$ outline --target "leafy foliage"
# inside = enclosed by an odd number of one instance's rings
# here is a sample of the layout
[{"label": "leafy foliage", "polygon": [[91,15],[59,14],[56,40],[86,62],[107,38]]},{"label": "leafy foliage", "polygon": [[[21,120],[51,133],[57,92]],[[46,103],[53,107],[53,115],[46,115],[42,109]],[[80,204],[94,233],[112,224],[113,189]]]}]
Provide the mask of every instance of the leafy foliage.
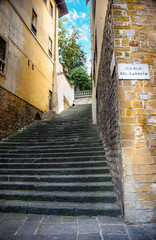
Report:
[{"label": "leafy foliage", "polygon": [[86,54],[82,48],[78,41],[80,38],[80,34],[78,29],[74,26],[69,30],[67,31],[64,26],[65,23],[67,23],[67,19],[64,18],[63,20],[59,20],[59,32],[58,36],[59,36],[58,42],[59,48],[59,59],[62,65],[63,65],[63,69],[69,79],[70,82],[74,82],[75,87],[79,86],[80,90],[90,89],[91,84],[90,83],[90,79],[86,70]]},{"label": "leafy foliage", "polygon": [[81,67],[85,67],[86,58],[86,54],[85,53],[81,47],[81,45],[77,43],[77,40],[81,37],[77,28],[73,26],[72,27],[70,32],[65,29],[63,25],[67,20],[65,18],[63,21],[59,20],[59,38],[58,42],[59,46],[59,50],[60,62],[62,63],[64,70],[67,75],[70,75],[71,71],[73,68],[81,66]]},{"label": "leafy foliage", "polygon": [[91,79],[88,75],[87,71],[82,67],[77,67],[73,69],[72,68],[71,74],[69,79],[74,82],[74,85],[78,87],[79,87],[80,91],[84,90],[88,90],[91,89]]}]

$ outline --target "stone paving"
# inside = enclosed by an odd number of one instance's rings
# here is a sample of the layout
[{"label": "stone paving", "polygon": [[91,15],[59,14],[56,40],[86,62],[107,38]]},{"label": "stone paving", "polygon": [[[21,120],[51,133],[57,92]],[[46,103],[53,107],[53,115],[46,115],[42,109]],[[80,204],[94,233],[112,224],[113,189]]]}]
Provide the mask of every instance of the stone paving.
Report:
[{"label": "stone paving", "polygon": [[68,217],[40,215],[25,214],[0,213],[0,240],[156,240],[156,224],[152,223],[153,224],[128,225],[123,222],[121,218],[116,218],[103,216],[93,217]]}]

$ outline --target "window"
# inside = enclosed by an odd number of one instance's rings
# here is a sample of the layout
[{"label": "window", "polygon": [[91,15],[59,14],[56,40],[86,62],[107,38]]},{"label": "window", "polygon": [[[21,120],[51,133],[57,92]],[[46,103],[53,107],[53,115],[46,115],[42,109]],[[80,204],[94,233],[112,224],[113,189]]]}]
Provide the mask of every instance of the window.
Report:
[{"label": "window", "polygon": [[53,17],[53,6],[51,2],[50,3],[50,12],[52,19]]},{"label": "window", "polygon": [[52,59],[52,41],[50,37],[49,38],[49,49],[48,49],[49,51],[49,55]]},{"label": "window", "polygon": [[98,53],[97,42],[97,29],[95,29],[95,48],[94,52],[95,56],[95,61],[97,64],[97,57]]},{"label": "window", "polygon": [[5,72],[5,67],[6,53],[6,42],[0,35],[0,73],[4,74]]},{"label": "window", "polygon": [[32,11],[32,20],[31,29],[34,35],[36,36],[37,32],[37,15],[34,10],[33,8]]},{"label": "window", "polygon": [[49,110],[52,110],[52,93],[49,89]]}]

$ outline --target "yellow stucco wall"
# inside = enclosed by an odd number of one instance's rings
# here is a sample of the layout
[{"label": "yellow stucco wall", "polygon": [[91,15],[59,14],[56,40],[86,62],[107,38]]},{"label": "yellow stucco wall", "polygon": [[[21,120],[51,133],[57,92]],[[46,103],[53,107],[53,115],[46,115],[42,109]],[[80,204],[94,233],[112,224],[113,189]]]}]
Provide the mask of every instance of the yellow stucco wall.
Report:
[{"label": "yellow stucco wall", "polygon": [[[0,86],[31,104],[42,111],[47,111],[49,107],[49,90],[53,91],[54,75],[54,69],[55,35],[55,10],[56,4],[54,0],[50,0],[53,6],[53,20],[49,11],[50,5],[50,1],[48,0],[46,6],[43,0],[7,0],[2,0],[0,3],[0,21],[1,23],[0,34],[7,42],[7,50],[6,69],[5,76],[0,75]],[[31,31],[32,10],[33,8],[37,15],[37,34],[36,38]],[[53,52],[52,59],[49,57],[48,52],[49,36],[53,42]],[[31,68],[34,63],[34,69]]]}]

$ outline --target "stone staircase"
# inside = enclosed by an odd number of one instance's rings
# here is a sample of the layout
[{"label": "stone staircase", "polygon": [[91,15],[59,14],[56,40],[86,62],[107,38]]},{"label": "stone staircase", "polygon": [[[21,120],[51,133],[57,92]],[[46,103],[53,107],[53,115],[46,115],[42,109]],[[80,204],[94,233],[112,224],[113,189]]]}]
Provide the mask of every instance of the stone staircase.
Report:
[{"label": "stone staircase", "polygon": [[96,126],[92,124],[91,113],[91,105],[80,105],[69,109],[63,112],[53,119],[40,121],[28,127],[20,133],[8,139],[0,144],[0,212],[16,212],[44,214],[63,215],[104,215],[117,216],[121,214],[113,188],[110,172],[103,148],[102,143],[99,138]]}]

